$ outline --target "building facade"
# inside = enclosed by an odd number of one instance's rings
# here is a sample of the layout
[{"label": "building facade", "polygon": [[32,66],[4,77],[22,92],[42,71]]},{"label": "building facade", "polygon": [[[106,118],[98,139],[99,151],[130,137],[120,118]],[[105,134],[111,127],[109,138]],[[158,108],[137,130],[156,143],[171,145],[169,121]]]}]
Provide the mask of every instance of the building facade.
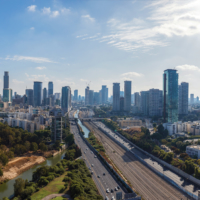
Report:
[{"label": "building facade", "polygon": [[33,97],[34,95],[34,107],[41,106],[42,100],[42,82],[36,81],[34,83],[34,92],[33,90],[34,94]]},{"label": "building facade", "polygon": [[120,83],[113,83],[113,111],[116,112],[120,111]]},{"label": "building facade", "polygon": [[105,104],[107,100],[107,88],[106,90],[107,86],[106,85],[102,85],[102,104]]},{"label": "building facade", "polygon": [[89,90],[89,105],[91,105],[91,107],[94,103],[94,91],[93,90]]},{"label": "building facade", "polygon": [[89,105],[89,86],[87,86],[85,90],[85,104],[86,106]]},{"label": "building facade", "polygon": [[2,88],[6,89],[9,89],[9,73],[10,72],[6,71],[4,73],[4,87]]},{"label": "building facade", "polygon": [[27,105],[29,105],[33,106],[34,104],[33,91],[33,89],[26,89],[26,93],[25,91],[27,98]]},{"label": "building facade", "polygon": [[189,84],[185,82],[182,82],[180,86],[179,84],[179,99],[178,110],[180,115],[187,115],[188,113],[188,102],[189,88]]},{"label": "building facade", "polygon": [[190,103],[191,105],[194,104],[194,94],[190,94]]},{"label": "building facade", "polygon": [[173,123],[178,121],[178,75],[177,70],[173,69],[168,69],[164,71],[163,78],[163,114],[164,122],[168,121],[169,122]]},{"label": "building facade", "polygon": [[74,90],[74,96],[73,100],[76,101],[78,101],[78,90]]},{"label": "building facade", "polygon": [[141,101],[140,99],[140,109],[143,115],[144,114],[146,116],[150,115],[149,114],[149,91],[141,91],[140,94],[141,94],[140,97]]},{"label": "building facade", "polygon": [[12,102],[12,89],[6,88],[4,88],[3,91],[3,102]]},{"label": "building facade", "polygon": [[149,116],[162,116],[163,109],[162,96],[162,92],[163,94],[162,90],[156,89],[150,89],[149,92]]},{"label": "building facade", "polygon": [[64,86],[66,87],[62,87],[62,92],[61,103],[61,107],[64,112],[68,112],[71,108],[71,88],[68,86]]},{"label": "building facade", "polygon": [[49,98],[52,94],[53,96],[53,82],[49,82],[48,85],[48,96]]},{"label": "building facade", "polygon": [[124,111],[129,112],[130,112],[131,108],[131,86],[132,82],[130,81],[124,81]]}]

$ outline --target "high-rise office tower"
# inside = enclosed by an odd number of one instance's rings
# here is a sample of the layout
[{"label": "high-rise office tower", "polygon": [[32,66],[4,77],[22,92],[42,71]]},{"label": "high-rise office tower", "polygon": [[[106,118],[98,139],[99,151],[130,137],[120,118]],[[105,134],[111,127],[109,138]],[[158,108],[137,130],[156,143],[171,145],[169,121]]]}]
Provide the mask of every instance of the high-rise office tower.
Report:
[{"label": "high-rise office tower", "polygon": [[108,88],[106,88],[106,102],[108,102]]},{"label": "high-rise office tower", "polygon": [[162,100],[163,91],[158,89],[151,89],[147,92],[149,92],[149,116],[153,117],[154,116],[162,116],[163,109],[163,105]]},{"label": "high-rise office tower", "polygon": [[71,108],[71,88],[68,86],[64,86],[66,87],[62,87],[62,91],[61,102],[61,108],[66,112],[68,112]]},{"label": "high-rise office tower", "polygon": [[85,105],[89,105],[89,86],[87,86],[85,90]]},{"label": "high-rise office tower", "polygon": [[113,111],[118,112],[116,111],[120,111],[120,83],[113,83]]},{"label": "high-rise office tower", "polygon": [[58,99],[60,100],[61,96],[60,98],[61,94],[59,93],[55,93],[54,97],[55,95],[55,100]]},{"label": "high-rise office tower", "polygon": [[78,90],[74,90],[74,99],[72,100],[77,101],[78,101]]},{"label": "high-rise office tower", "polygon": [[124,111],[130,112],[131,108],[131,86],[132,82],[130,81],[124,81]]},{"label": "high-rise office tower", "polygon": [[50,95],[53,95],[53,82],[49,82],[48,85],[48,97],[50,97]]},{"label": "high-rise office tower", "polygon": [[194,104],[194,94],[190,94],[190,103],[191,105]]},{"label": "high-rise office tower", "polygon": [[135,92],[134,95],[134,106],[138,107],[139,109],[140,107],[140,96],[139,92]]},{"label": "high-rise office tower", "polygon": [[196,99],[196,103],[199,103],[199,97],[197,95]]},{"label": "high-rise office tower", "polygon": [[120,111],[123,112],[124,110],[124,97],[120,97]]},{"label": "high-rise office tower", "polygon": [[105,104],[106,102],[107,96],[106,98],[107,94],[106,96],[107,92],[106,89],[106,85],[102,85],[102,104]]},{"label": "high-rise office tower", "polygon": [[147,116],[149,115],[149,91],[141,91],[140,94],[141,94],[140,107],[142,113]]},{"label": "high-rise office tower", "polygon": [[168,69],[164,71],[163,78],[163,114],[164,122],[169,121],[167,122],[173,123],[178,121],[178,75],[177,70],[173,69]]},{"label": "high-rise office tower", "polygon": [[45,87],[43,90],[43,105],[46,106],[47,104],[47,89]]},{"label": "high-rise office tower", "polygon": [[124,97],[124,91],[120,91],[120,97]]},{"label": "high-rise office tower", "polygon": [[34,107],[41,106],[42,100],[42,82],[36,81],[34,83],[34,92],[33,90],[34,96],[33,94],[34,98]]},{"label": "high-rise office tower", "polygon": [[99,104],[102,104],[102,90],[99,90]]},{"label": "high-rise office tower", "polygon": [[181,115],[187,115],[188,113],[188,102],[189,88],[189,84],[185,82],[182,82],[181,85],[180,84],[178,88],[179,96],[178,112]]},{"label": "high-rise office tower", "polygon": [[134,104],[134,94],[132,94],[131,97],[131,103]]},{"label": "high-rise office tower", "polygon": [[4,88],[3,91],[3,101],[6,102],[12,102],[12,89],[6,88]]},{"label": "high-rise office tower", "polygon": [[10,72],[6,71],[4,73],[4,89],[9,89],[9,73]]},{"label": "high-rise office tower", "polygon": [[93,105],[94,103],[94,91],[93,90],[89,90],[89,105]]},{"label": "high-rise office tower", "polygon": [[99,105],[99,92],[94,92],[94,105]]},{"label": "high-rise office tower", "polygon": [[33,93],[33,89],[26,89],[25,93],[27,97],[27,105],[29,105],[33,106],[34,105],[33,101],[34,103]]}]

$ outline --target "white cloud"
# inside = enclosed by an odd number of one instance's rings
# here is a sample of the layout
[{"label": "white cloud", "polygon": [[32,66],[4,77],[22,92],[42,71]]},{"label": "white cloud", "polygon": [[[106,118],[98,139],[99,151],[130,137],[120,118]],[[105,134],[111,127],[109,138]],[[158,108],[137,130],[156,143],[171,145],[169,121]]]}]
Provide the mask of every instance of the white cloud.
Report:
[{"label": "white cloud", "polygon": [[124,73],[120,75],[124,77],[130,77],[128,78],[133,77],[141,77],[144,75],[136,72],[126,72],[128,73]]},{"label": "white cloud", "polygon": [[18,79],[13,79],[12,82],[16,84],[23,84],[25,82],[21,81],[17,80]]},{"label": "white cloud", "polygon": [[175,67],[178,69],[183,70],[196,71],[200,71],[200,67],[199,69],[198,67],[193,65],[189,65],[185,64],[186,65],[182,65]]},{"label": "white cloud", "polygon": [[32,5],[27,7],[28,11],[33,12],[37,11],[36,10],[37,5],[36,7],[36,5]]},{"label": "white cloud", "polygon": [[49,8],[45,7],[42,9],[42,13],[45,14],[50,14],[51,12],[51,8],[49,7],[47,7]]},{"label": "white cloud", "polygon": [[53,61],[49,60],[51,59],[40,57],[36,57],[22,56],[20,56],[16,55],[12,57],[8,56],[4,59],[6,60],[19,61],[26,60],[24,61],[29,61],[39,63],[45,63],[45,62],[49,63],[53,63]]},{"label": "white cloud", "polygon": [[91,22],[95,22],[95,19],[93,18],[88,14],[89,15],[82,15],[81,18],[85,19]]},{"label": "white cloud", "polygon": [[81,82],[88,82],[88,80],[84,79],[80,79]]},{"label": "white cloud", "polygon": [[44,66],[40,66],[42,67],[36,67],[36,69],[41,70],[43,70],[47,68]]},{"label": "white cloud", "polygon": [[71,12],[71,10],[66,8],[62,8],[61,11],[62,14],[70,14]]},{"label": "white cloud", "polygon": [[81,38],[87,36],[89,34],[82,34],[84,35],[79,35],[75,37],[77,38]]},{"label": "white cloud", "polygon": [[38,81],[45,82],[49,82],[50,79],[45,75],[30,75],[32,76],[28,77],[28,80],[31,81]]},{"label": "white cloud", "polygon": [[31,27],[30,30],[35,30],[35,28],[33,27]]},{"label": "white cloud", "polygon": [[60,15],[59,11],[53,11],[51,17],[56,17]]},{"label": "white cloud", "polygon": [[26,73],[24,74],[28,77],[30,76]]}]

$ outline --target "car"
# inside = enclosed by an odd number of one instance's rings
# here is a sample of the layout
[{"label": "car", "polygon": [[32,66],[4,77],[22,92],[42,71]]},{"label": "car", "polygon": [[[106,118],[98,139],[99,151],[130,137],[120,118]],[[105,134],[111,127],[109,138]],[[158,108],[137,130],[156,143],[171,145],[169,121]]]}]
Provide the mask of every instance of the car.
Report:
[{"label": "car", "polygon": [[94,164],[93,164],[90,166],[94,167]]},{"label": "car", "polygon": [[115,191],[118,191],[118,189],[119,188],[115,187]]},{"label": "car", "polygon": [[109,200],[110,199],[106,196],[105,200]]},{"label": "car", "polygon": [[85,149],[88,150],[88,148]]},{"label": "car", "polygon": [[106,190],[107,194],[108,193],[110,192],[108,187]]},{"label": "car", "polygon": [[93,175],[93,171],[91,171],[92,176]]},{"label": "car", "polygon": [[105,176],[105,173],[102,174]]},{"label": "car", "polygon": [[99,174],[97,177],[100,178]]},{"label": "car", "polygon": [[87,153],[85,152],[84,152],[85,154]]},{"label": "car", "polygon": [[94,156],[94,158],[97,158],[97,156]]},{"label": "car", "polygon": [[91,153],[93,154],[92,150]]},{"label": "car", "polygon": [[111,193],[115,192],[113,191],[115,190],[111,189]]},{"label": "car", "polygon": [[112,196],[111,200],[115,200],[115,198],[116,197]]},{"label": "car", "polygon": [[90,166],[89,169],[90,170],[91,170]]},{"label": "car", "polygon": [[118,189],[121,189],[119,188],[121,187],[117,186]]}]

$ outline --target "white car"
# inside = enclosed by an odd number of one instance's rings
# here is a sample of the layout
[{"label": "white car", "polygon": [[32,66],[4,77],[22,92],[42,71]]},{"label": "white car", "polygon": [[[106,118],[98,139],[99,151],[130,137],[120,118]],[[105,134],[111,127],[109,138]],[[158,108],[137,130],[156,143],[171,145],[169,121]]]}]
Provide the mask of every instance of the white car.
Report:
[{"label": "white car", "polygon": [[105,200],[109,200],[110,199],[106,196]]},{"label": "white car", "polygon": [[112,196],[111,200],[115,200],[114,196]]},{"label": "white car", "polygon": [[106,191],[108,193],[110,193],[109,188],[107,188]]},{"label": "white car", "polygon": [[93,163],[91,166],[94,167]]}]

